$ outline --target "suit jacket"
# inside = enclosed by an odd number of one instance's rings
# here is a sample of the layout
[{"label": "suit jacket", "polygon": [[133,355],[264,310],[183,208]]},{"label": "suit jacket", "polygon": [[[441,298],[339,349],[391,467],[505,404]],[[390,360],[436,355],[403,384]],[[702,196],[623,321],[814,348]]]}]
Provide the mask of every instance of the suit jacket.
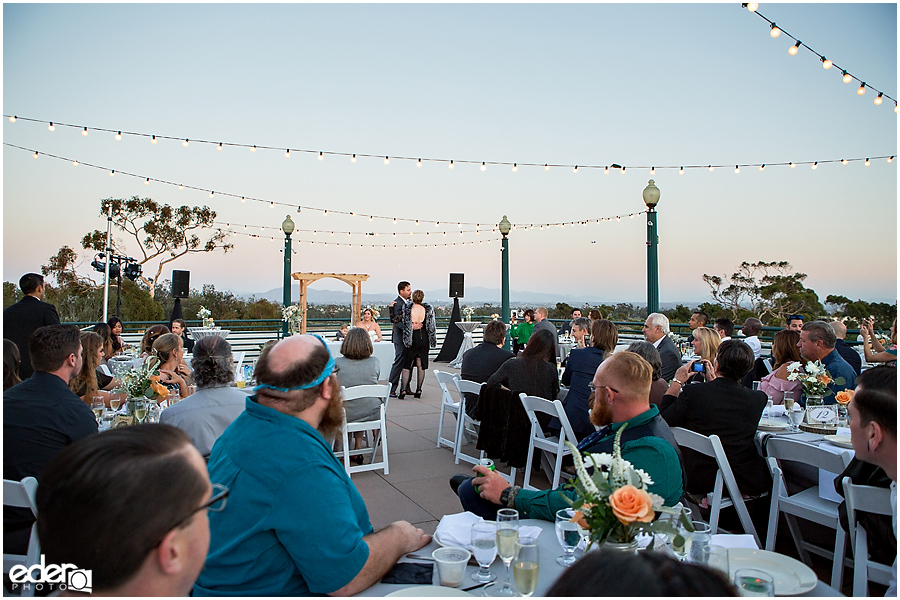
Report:
[{"label": "suit jacket", "polygon": [[678,368],[682,365],[681,354],[675,345],[674,341],[666,335],[662,339],[657,348],[659,352],[662,363],[661,378],[668,382],[673,378]]},{"label": "suit jacket", "polygon": [[[600,364],[605,358],[602,350],[592,346],[573,350],[569,353],[566,368],[562,377],[562,383],[570,387],[564,403],[565,412],[575,434],[579,441],[595,431],[594,425],[590,421],[588,413],[588,401],[591,393],[588,386],[591,382]],[[549,425],[551,429],[559,429],[561,426],[558,419],[554,418]]]},{"label": "suit jacket", "polygon": [[531,429],[531,424],[519,397],[520,390],[508,390],[497,384],[483,386],[478,400],[475,406],[475,418],[481,422],[476,448],[484,451],[489,458],[505,461],[509,466],[519,469],[526,467]]},{"label": "suit jacket", "polygon": [[839,354],[853,369],[856,373],[858,377],[861,372],[861,357],[858,352],[857,352],[842,339],[837,338],[835,348]]},{"label": "suit jacket", "polygon": [[[499,368],[503,363],[514,357],[513,353],[486,342],[483,342],[477,346],[466,351],[463,356],[461,371],[461,379],[481,383],[486,382]],[[472,393],[466,393],[466,411],[470,416],[474,416],[474,411],[478,396]]]},{"label": "suit jacket", "polygon": [[389,309],[389,316],[390,320],[393,325],[393,334],[397,340],[402,336],[403,324],[403,310],[407,302],[407,301],[398,295],[393,304]]},{"label": "suit jacket", "polygon": [[4,337],[14,342],[18,347],[21,359],[19,374],[23,380],[31,376],[33,372],[28,344],[29,337],[37,328],[48,325],[60,324],[60,319],[54,305],[42,301],[33,296],[25,296],[20,301],[4,310],[3,319]]},{"label": "suit jacket", "polygon": [[[735,381],[720,377],[709,382],[685,386],[679,396],[666,395],[660,408],[662,416],[670,427],[682,427],[704,435],[718,434],[739,488],[743,494],[755,496],[771,489],[771,478],[767,467],[755,444],[757,426],[768,399],[763,392],[748,390]],[[715,459],[684,448],[685,471],[687,479],[687,491],[701,495],[713,491],[717,467]]]}]

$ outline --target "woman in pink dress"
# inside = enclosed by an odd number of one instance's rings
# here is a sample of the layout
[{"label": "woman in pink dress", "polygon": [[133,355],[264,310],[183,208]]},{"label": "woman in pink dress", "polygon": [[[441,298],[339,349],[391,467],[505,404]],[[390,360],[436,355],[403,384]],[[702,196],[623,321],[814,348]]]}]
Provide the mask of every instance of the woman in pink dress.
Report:
[{"label": "woman in pink dress", "polygon": [[785,392],[793,392],[795,399],[799,399],[802,384],[798,381],[789,381],[787,366],[795,362],[805,363],[800,354],[797,344],[800,337],[799,331],[791,330],[782,330],[775,334],[772,347],[772,356],[774,361],[773,372],[766,376],[760,381],[759,390],[767,394],[772,400],[775,405],[783,404]]}]

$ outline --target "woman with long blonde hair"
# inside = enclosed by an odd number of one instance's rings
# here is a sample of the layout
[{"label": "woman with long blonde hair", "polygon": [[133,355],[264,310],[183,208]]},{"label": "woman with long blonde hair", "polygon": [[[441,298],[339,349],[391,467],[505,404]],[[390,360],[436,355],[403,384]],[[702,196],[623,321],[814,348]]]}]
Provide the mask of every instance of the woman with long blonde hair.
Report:
[{"label": "woman with long blonde hair", "polygon": [[115,379],[102,373],[98,368],[102,362],[104,341],[100,335],[91,331],[86,331],[81,333],[82,353],[82,367],[80,371],[69,383],[69,388],[89,406],[96,395],[104,398],[104,402],[108,406],[111,395],[107,390],[113,389],[118,383]]},{"label": "woman with long blonde hair", "polygon": [[[701,326],[692,331],[694,339],[691,344],[698,358],[697,363],[701,360],[709,361],[710,365],[715,360],[721,339],[717,332],[712,329]],[[695,373],[684,383],[693,382],[697,382],[701,383],[705,381],[702,373]]]},{"label": "woman with long blonde hair", "polygon": [[158,358],[160,362],[158,368],[160,375],[159,382],[169,390],[170,394],[178,394],[182,399],[188,396],[187,388],[189,375],[181,364],[184,352],[181,337],[172,333],[167,333],[158,337],[154,343],[150,355]]}]

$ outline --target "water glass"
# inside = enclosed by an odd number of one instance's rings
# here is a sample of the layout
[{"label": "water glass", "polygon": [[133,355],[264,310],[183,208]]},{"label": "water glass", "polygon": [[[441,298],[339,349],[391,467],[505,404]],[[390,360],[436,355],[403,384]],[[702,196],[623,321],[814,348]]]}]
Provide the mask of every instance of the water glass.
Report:
[{"label": "water glass", "polygon": [[471,530],[471,537],[474,556],[479,565],[480,569],[471,575],[472,579],[480,583],[486,583],[496,579],[496,575],[489,570],[488,568],[497,556],[497,526],[495,522],[487,521],[482,521],[473,524]]},{"label": "water glass", "polygon": [[113,410],[106,410],[102,415],[100,421],[99,427],[99,431],[105,431],[113,428],[115,420],[116,414]]},{"label": "water glass", "polygon": [[564,552],[562,556],[557,557],[556,562],[563,567],[570,567],[575,561],[574,552],[581,539],[578,525],[572,521],[575,511],[570,508],[565,508],[556,512],[556,522],[555,526],[557,538]]},{"label": "water glass", "polygon": [[711,530],[709,524],[702,521],[691,521],[695,531],[688,533],[691,541],[687,558],[688,562],[698,563],[702,562],[702,553],[705,548],[709,546],[711,538]]},{"label": "water glass", "polygon": [[767,418],[771,417],[772,412],[771,410],[773,405],[773,401],[772,397],[767,395],[767,402],[765,410],[765,417]]},{"label": "water glass", "polygon": [[515,548],[515,560],[513,564],[514,577],[517,589],[522,596],[529,597],[534,593],[537,584],[539,572],[539,550],[536,538],[520,538],[516,541]]},{"label": "water glass", "polygon": [[789,416],[792,426],[792,431],[800,431],[799,426],[802,422],[804,417],[804,411],[800,410],[793,410]]},{"label": "water glass", "polygon": [[159,423],[160,410],[159,405],[151,402],[147,410],[146,422],[151,423]]},{"label": "water glass", "polygon": [[730,567],[728,555],[728,549],[717,545],[708,545],[701,550],[701,563],[713,568],[720,570],[728,576],[730,573]]},{"label": "water glass", "polygon": [[766,572],[755,569],[739,569],[735,571],[734,579],[734,583],[737,588],[740,595],[747,596],[774,597],[774,579]]}]

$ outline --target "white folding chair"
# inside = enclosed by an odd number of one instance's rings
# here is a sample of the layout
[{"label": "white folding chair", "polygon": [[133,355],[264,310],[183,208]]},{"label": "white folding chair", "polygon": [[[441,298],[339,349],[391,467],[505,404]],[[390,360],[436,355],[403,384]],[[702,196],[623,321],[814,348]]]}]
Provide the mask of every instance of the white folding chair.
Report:
[{"label": "white folding chair", "polygon": [[[710,516],[709,523],[712,533],[719,532],[718,523],[721,509],[733,506],[737,513],[745,533],[751,534],[755,539],[757,546],[761,546],[759,538],[742,497],[719,437],[715,434],[707,436],[679,427],[675,427],[671,429],[679,446],[689,448],[704,455],[715,459],[718,466],[714,489],[708,496],[710,507]],[[729,497],[723,497],[723,486],[727,490]]]},{"label": "white folding chair", "polygon": [[[30,509],[36,518],[37,512],[35,498],[38,482],[34,477],[27,477],[20,481],[3,480],[3,507],[24,508]],[[40,545],[37,532],[37,526],[36,521],[32,526],[26,555],[4,554],[3,565],[3,571],[6,576],[15,565],[22,565],[28,568],[40,562]],[[34,584],[21,588],[21,596],[26,597],[35,596]]]},{"label": "white folding chair", "polygon": [[[523,488],[533,490],[538,489],[529,484],[532,464],[535,449],[554,454],[556,458],[553,473],[546,473],[551,480],[551,489],[558,487],[561,474],[563,457],[571,454],[571,450],[564,444],[567,440],[577,445],[577,439],[572,429],[562,404],[559,400],[550,401],[542,398],[521,393],[520,399],[531,424],[531,429],[527,462],[524,475]],[[545,436],[535,414],[539,412],[558,418],[561,424],[560,434],[556,436]]]},{"label": "white folding chair", "polygon": [[[788,494],[781,461],[794,461],[834,473],[841,473],[852,459],[847,451],[837,454],[794,440],[772,436],[766,442],[767,461],[773,480],[768,527],[765,550],[774,551],[779,514],[783,512],[800,557],[805,564],[812,566],[808,552],[812,552],[833,560],[831,586],[839,590],[841,586],[846,544],[845,534],[839,522],[838,511],[839,503],[821,498],[819,494],[819,486],[814,486],[792,495]],[[796,520],[796,516],[836,530],[836,537],[833,552],[803,540]]]},{"label": "white folding chair", "polygon": [[[435,369],[433,371],[442,391],[442,397],[437,439],[437,447],[440,448],[442,444],[446,446],[455,452],[457,447],[457,442],[460,418],[460,402],[454,401],[448,386],[455,386],[455,381],[458,377],[458,375],[445,372]],[[444,415],[449,412],[456,416],[457,422],[454,428],[454,438],[450,439],[442,437],[442,432]]]},{"label": "white folding chair", "polygon": [[236,373],[240,369],[244,361],[244,359],[246,354],[245,350],[240,352],[233,352],[233,363],[232,368]]},{"label": "white folding chair", "polygon": [[857,524],[857,512],[864,512],[879,515],[892,516],[890,489],[852,484],[849,477],[844,477],[842,481],[848,518],[849,530],[854,556],[853,597],[868,596],[868,580],[888,585],[893,576],[892,565],[870,562],[868,555],[867,538],[866,530]]},{"label": "white folding chair", "polygon": [[773,366],[770,359],[768,358],[764,358],[763,361],[764,366],[768,369],[768,373],[772,373],[773,369]]},{"label": "white folding chair", "polygon": [[[364,398],[375,397],[380,399],[379,418],[375,420],[347,423],[346,418],[346,410],[344,410],[343,424],[341,429],[342,449],[334,454],[342,459],[349,476],[353,473],[379,469],[383,469],[385,475],[389,475],[386,414],[390,391],[390,384],[372,384],[342,388],[343,402]],[[370,440],[370,448],[354,450],[349,450],[349,434],[357,432],[369,432],[371,429],[376,431],[374,439]],[[367,464],[350,466],[350,456],[364,454],[371,453],[371,461]],[[375,463],[375,456],[379,443],[381,447],[381,461]]]},{"label": "white folding chair", "polygon": [[[477,438],[477,433],[473,427],[481,424],[477,421],[469,417],[466,411],[466,393],[470,393],[478,395],[484,384],[462,379],[456,377],[454,381],[460,400],[457,426],[456,445],[454,454],[455,460],[455,464],[459,464],[460,460],[474,464],[484,457],[484,452],[480,451],[479,457],[465,454],[462,450],[463,443],[467,436]],[[467,425],[473,425],[472,429],[468,429]]]}]

